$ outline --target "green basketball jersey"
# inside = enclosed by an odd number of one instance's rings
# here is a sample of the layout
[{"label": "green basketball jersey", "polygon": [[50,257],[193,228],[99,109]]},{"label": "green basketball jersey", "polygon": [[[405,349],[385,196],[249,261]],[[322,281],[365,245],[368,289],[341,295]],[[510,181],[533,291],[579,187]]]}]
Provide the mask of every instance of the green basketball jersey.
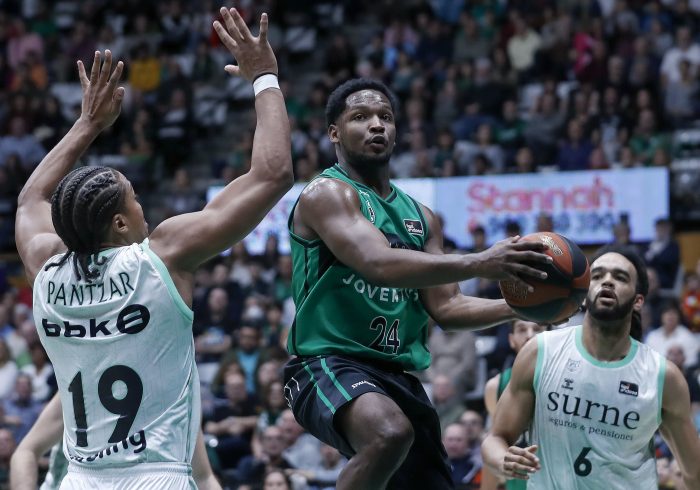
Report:
[{"label": "green basketball jersey", "polygon": [[[296,235],[293,229],[293,209],[289,222],[290,240],[293,265],[292,289],[297,310],[295,320],[288,337],[288,349],[291,354],[302,356],[340,354],[397,363],[407,370],[420,370],[430,365],[430,355],[426,345],[428,316],[420,300],[418,290],[376,286],[369,282],[357,272],[339,261],[321,240],[306,240]],[[338,164],[318,176],[344,181],[358,192],[362,215],[383,233],[393,248],[423,250],[428,237],[428,226],[418,203],[406,194],[392,185],[390,195],[383,199],[370,188],[351,179]]]}]

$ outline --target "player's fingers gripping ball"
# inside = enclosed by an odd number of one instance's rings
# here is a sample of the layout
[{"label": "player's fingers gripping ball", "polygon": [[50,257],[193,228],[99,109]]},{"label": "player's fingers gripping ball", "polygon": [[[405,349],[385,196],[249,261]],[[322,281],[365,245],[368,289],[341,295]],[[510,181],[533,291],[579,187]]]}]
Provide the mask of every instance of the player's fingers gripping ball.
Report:
[{"label": "player's fingers gripping ball", "polygon": [[581,305],[586,296],[590,280],[590,270],[587,258],[576,244],[562,235],[549,232],[541,232],[524,236],[521,240],[540,241],[549,247],[545,252],[554,260],[548,264],[527,264],[547,272],[548,277],[543,280],[528,277],[525,281],[535,289],[529,293],[526,287],[511,280],[502,280],[499,284],[503,297],[511,308],[522,317],[538,323],[558,323],[572,316]]}]

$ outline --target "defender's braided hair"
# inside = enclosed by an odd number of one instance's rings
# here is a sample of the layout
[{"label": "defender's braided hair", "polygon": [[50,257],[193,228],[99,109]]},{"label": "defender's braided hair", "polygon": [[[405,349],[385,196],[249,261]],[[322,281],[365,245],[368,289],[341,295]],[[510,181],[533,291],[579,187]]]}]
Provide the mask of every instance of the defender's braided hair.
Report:
[{"label": "defender's braided hair", "polygon": [[99,276],[99,271],[90,268],[91,263],[97,266],[104,264],[99,258],[100,245],[110,225],[111,218],[123,207],[125,194],[124,186],[119,180],[115,171],[108,167],[95,166],[75,169],[63,178],[52,195],[51,202],[52,221],[56,232],[69,250],[56,262],[47,265],[45,269],[62,266],[72,254],[73,266],[78,279],[83,275],[88,282]]}]

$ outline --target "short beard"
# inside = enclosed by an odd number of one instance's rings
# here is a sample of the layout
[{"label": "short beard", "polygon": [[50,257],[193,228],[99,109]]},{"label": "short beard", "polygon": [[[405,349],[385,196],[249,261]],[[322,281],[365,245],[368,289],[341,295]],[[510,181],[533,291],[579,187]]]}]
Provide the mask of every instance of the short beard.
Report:
[{"label": "short beard", "polygon": [[383,154],[365,154],[352,151],[347,148],[344,148],[347,159],[347,163],[353,167],[361,171],[366,170],[375,170],[381,167],[388,165],[391,157],[391,151]]},{"label": "short beard", "polygon": [[587,311],[593,318],[599,322],[604,323],[619,322],[629,316],[633,310],[633,306],[635,299],[634,295],[628,302],[622,304],[618,303],[613,309],[599,310],[594,300],[592,302],[591,298],[587,298]]}]

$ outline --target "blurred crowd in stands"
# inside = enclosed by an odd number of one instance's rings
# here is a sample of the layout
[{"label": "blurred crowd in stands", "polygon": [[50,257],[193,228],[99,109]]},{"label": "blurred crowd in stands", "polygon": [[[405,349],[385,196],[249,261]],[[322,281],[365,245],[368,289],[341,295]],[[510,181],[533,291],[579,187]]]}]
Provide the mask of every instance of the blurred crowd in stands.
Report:
[{"label": "blurred crowd in stands", "polygon": [[[263,10],[270,14],[270,39],[276,51],[292,129],[292,147],[296,179],[302,183],[334,163],[334,149],[327,139],[324,111],[327,96],[338,83],[356,75],[383,79],[401,100],[397,145],[390,165],[393,177],[438,177],[668,165],[685,151],[673,135],[700,120],[700,0],[384,0],[380,1],[244,0],[231,2],[251,25]],[[127,90],[122,116],[84,157],[85,163],[115,166],[130,178],[141,197],[151,228],[166,217],[202,208],[208,186],[229,182],[248,169],[252,144],[252,90],[248,83],[227,77],[222,67],[229,61],[212,30],[219,4],[212,1],[76,0],[9,0],[0,2],[0,251],[6,253],[0,261],[0,488],[6,485],[9,456],[56,388],[51,365],[38,340],[31,313],[31,293],[14,254],[13,222],[17,196],[30,172],[68,129],[81,109],[75,60],[90,60],[95,49],[109,49],[127,64],[123,83]],[[196,273],[194,336],[202,382],[203,426],[214,468],[228,488],[260,489],[266,475],[295,490],[332,488],[345,459],[302,430],[286,407],[280,371],[286,360],[285,335],[294,318],[290,257],[279,252],[277,236],[270,236],[263,255],[250,255],[242,243]],[[487,378],[513,363],[507,325],[479,332],[446,332],[434,325],[430,334],[431,368],[421,375],[443,421],[445,442],[459,488],[478,488],[481,468],[480,441],[487,427],[482,394]],[[636,244],[650,266],[650,290],[644,315],[645,341],[685,370],[696,414],[700,412],[700,269],[683,271],[671,220],[656,221],[656,238],[649,244]],[[661,488],[678,488],[678,470],[661,440],[656,442]],[[499,298],[496,284],[474,279],[459,285],[466,294]],[[630,228],[622,221],[610,232],[610,241],[629,243]],[[496,238],[473,229],[474,251]],[[538,228],[552,229],[545,214]]]}]

